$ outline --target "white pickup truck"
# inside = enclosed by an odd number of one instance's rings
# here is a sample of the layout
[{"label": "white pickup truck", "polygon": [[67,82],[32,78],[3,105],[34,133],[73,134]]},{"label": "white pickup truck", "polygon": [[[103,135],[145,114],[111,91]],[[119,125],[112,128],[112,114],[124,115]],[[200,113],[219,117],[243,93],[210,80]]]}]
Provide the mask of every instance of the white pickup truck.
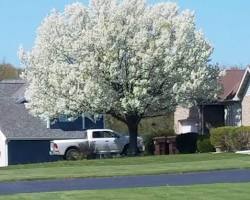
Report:
[{"label": "white pickup truck", "polygon": [[[75,160],[80,158],[81,152],[81,145],[83,144],[87,145],[92,148],[94,153],[102,155],[107,153],[120,154],[127,154],[128,147],[129,143],[129,136],[120,135],[112,130],[108,129],[90,129],[83,132],[83,138],[79,139],[54,140],[50,142],[50,155],[56,155],[63,156],[64,159],[69,160]],[[137,140],[138,150],[140,152],[144,151],[143,139],[139,136]]]}]

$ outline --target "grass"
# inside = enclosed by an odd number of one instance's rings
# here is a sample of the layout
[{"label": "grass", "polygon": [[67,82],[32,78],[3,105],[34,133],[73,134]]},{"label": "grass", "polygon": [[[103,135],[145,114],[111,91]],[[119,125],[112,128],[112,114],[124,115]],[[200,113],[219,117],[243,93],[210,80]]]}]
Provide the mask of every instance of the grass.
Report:
[{"label": "grass", "polygon": [[151,156],[139,157],[93,160],[86,160],[70,162],[68,161],[63,161],[51,163],[34,164],[24,165],[18,165],[0,169],[0,181],[34,180],[37,179],[59,179],[70,178],[103,177],[114,176],[135,175],[152,174],[175,173],[191,172],[196,171],[201,171],[243,168],[250,168],[250,155],[243,155],[226,153],[224,154],[194,154],[163,156]]},{"label": "grass", "polygon": [[0,200],[23,200],[21,199],[30,200],[57,199],[58,200],[76,200],[80,199],[103,200],[141,200],[139,199],[148,200],[181,200],[234,200],[249,200],[250,192],[250,183],[237,183],[232,184],[217,184],[205,185],[183,186],[167,186],[163,187],[143,188],[124,189],[108,190],[98,190],[76,191],[57,192],[45,193],[36,193],[26,194],[8,195],[0,196]]}]

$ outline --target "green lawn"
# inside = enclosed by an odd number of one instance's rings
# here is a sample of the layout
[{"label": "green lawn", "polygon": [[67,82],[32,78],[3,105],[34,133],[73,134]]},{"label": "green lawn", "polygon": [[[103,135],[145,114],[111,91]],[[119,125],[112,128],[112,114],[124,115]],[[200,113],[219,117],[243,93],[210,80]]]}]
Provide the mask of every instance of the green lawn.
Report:
[{"label": "green lawn", "polygon": [[219,184],[205,185],[183,186],[169,186],[161,187],[145,188],[123,189],[112,190],[72,191],[62,192],[42,193],[24,194],[12,195],[0,196],[0,200],[41,200],[45,199],[68,200],[80,200],[84,199],[99,200],[142,200],[183,200],[250,200],[250,183],[241,183],[239,184]]},{"label": "green lawn", "polygon": [[71,162],[67,161],[50,163],[23,165],[12,166],[0,169],[0,181],[26,180],[43,179],[77,178],[78,177],[95,177],[112,176],[135,175],[150,174],[173,173],[177,173],[199,171],[229,169],[244,168],[250,168],[250,156],[246,155],[232,154],[229,153],[225,154],[193,154],[165,156],[151,156],[127,158],[106,159],[96,160],[87,160]]}]

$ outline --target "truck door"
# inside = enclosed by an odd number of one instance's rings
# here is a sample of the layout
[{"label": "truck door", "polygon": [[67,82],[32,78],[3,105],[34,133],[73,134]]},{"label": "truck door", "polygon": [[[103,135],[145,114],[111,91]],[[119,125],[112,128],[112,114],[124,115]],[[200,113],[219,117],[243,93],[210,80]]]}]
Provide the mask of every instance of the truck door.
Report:
[{"label": "truck door", "polygon": [[96,151],[109,152],[118,152],[119,150],[117,142],[117,138],[115,133],[108,131],[93,131],[92,140],[94,142]]}]

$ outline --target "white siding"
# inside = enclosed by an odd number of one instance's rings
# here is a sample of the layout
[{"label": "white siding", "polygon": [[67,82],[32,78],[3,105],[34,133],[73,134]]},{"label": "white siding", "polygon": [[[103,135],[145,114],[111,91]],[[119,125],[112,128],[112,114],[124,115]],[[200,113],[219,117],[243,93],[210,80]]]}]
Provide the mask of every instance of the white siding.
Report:
[{"label": "white siding", "polygon": [[0,130],[0,167],[3,167],[8,166],[8,150],[7,145],[6,138],[2,133]]},{"label": "white siding", "polygon": [[250,96],[250,81],[248,81],[246,89],[246,93],[245,96]]}]

